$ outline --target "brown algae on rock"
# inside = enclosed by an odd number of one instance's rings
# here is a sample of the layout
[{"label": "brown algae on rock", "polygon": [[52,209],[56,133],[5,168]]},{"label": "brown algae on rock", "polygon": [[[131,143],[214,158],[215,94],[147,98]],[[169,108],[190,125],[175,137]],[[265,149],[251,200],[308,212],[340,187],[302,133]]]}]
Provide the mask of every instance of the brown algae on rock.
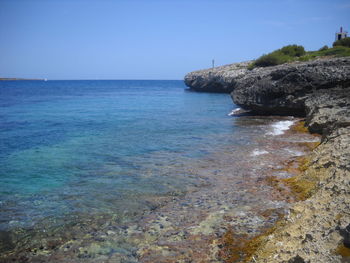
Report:
[{"label": "brown algae on rock", "polygon": [[[339,129],[332,134],[331,139],[320,145],[312,155],[312,161],[304,162],[300,174],[293,177],[307,180],[312,182],[312,178],[316,178],[316,183],[313,190],[310,193],[310,197],[305,201],[295,203],[291,208],[285,220],[284,226],[277,227],[273,235],[274,237],[259,248],[254,255],[256,260],[250,262],[262,262],[267,263],[276,262],[296,262],[295,258],[301,259],[305,262],[348,262],[349,258],[349,249],[344,245],[342,236],[339,231],[349,224],[348,196],[347,187],[349,180],[348,159],[338,157],[342,155],[350,156],[347,146],[349,139],[349,129]],[[271,180],[273,183],[280,182],[279,178]],[[307,183],[307,188],[312,187],[312,183]]]},{"label": "brown algae on rock", "polygon": [[302,142],[298,143],[300,146],[305,147],[310,150],[314,150],[315,149],[319,146],[321,142],[317,141],[315,142]]},{"label": "brown algae on rock", "polygon": [[296,175],[292,177],[280,179],[283,184],[290,188],[291,192],[295,195],[297,201],[305,200],[311,196],[316,190],[319,179],[318,173],[314,171],[307,171],[310,164],[310,158],[306,157],[300,157],[297,161],[299,165],[297,170],[301,171]]},{"label": "brown algae on rock", "polygon": [[[261,234],[251,237],[246,234],[236,234],[231,228],[224,234],[220,240],[220,244],[221,249],[219,252],[219,257],[223,262],[228,263],[236,263],[240,262],[242,263],[249,262],[253,259],[254,260],[253,256],[258,249],[268,240],[270,236],[275,230],[279,225],[283,224],[283,214],[278,212],[278,219],[272,227],[268,227],[262,230]],[[269,217],[272,213],[276,213],[275,209],[269,209],[262,212],[262,216]]]},{"label": "brown algae on rock", "polygon": [[344,244],[340,244],[342,245],[339,245],[336,251],[336,253],[340,255],[344,258],[349,258],[350,260],[350,248],[346,247]]},{"label": "brown algae on rock", "polygon": [[[276,176],[269,176],[264,179],[268,184],[276,189],[280,192],[286,192],[286,187],[290,192],[293,196],[295,201],[301,201],[305,200],[311,196],[315,192],[319,178],[318,174],[314,171],[310,171],[306,172],[312,161],[312,157],[309,155],[304,155],[295,158],[287,163],[284,168],[278,170],[284,171],[293,175],[293,176],[286,178],[279,178]],[[303,120],[297,122],[292,126],[290,130],[297,133],[310,133],[308,129],[305,125],[305,121]],[[308,151],[312,151],[317,148],[320,144],[318,140],[314,142],[307,141],[305,142],[298,142],[298,146],[305,147]],[[289,195],[286,199],[290,200]]]},{"label": "brown algae on rock", "polygon": [[295,123],[295,124],[291,126],[291,130],[295,132],[308,133],[309,131],[307,127],[305,125],[305,121],[303,120],[301,121],[299,121]]},{"label": "brown algae on rock", "polygon": [[[317,137],[321,137],[320,135],[315,133],[311,133],[307,126],[306,125],[305,120],[302,120],[295,123],[295,124],[291,126],[290,130],[297,133],[310,133],[314,136]],[[320,144],[320,141],[318,140],[316,141],[312,141],[300,142],[297,144],[303,147],[306,147],[307,149],[312,151],[313,150]]]},{"label": "brown algae on rock", "polygon": [[282,182],[289,186],[292,191],[292,193],[296,196],[296,200],[301,201],[305,200],[311,196],[316,184],[317,183],[307,180],[306,180],[297,176],[289,178],[285,179],[282,179]]},{"label": "brown algae on rock", "polygon": [[[294,200],[299,201],[305,200],[310,197],[315,190],[316,190],[319,179],[318,175],[314,172],[308,171],[307,173],[306,171],[309,166],[311,162],[311,158],[307,156],[301,156],[290,162],[282,169],[279,171],[285,171],[295,176],[284,178],[280,178],[276,176],[267,176],[265,179],[266,183],[271,186],[280,192],[284,192],[286,194],[293,194]],[[286,196],[287,199],[290,200],[290,196]]]}]

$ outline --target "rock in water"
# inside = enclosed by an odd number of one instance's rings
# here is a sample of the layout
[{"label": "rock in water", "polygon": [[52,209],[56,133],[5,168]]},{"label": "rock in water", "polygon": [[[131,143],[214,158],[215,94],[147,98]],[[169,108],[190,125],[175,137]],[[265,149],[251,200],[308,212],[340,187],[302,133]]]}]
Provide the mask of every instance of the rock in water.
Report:
[{"label": "rock in water", "polygon": [[295,62],[272,67],[256,68],[235,79],[235,84],[231,95],[234,103],[245,109],[248,109],[260,114],[294,115],[305,116],[305,102],[315,91],[320,89],[343,88],[350,87],[350,57],[345,57],[341,58],[333,58],[321,59],[308,62]]}]

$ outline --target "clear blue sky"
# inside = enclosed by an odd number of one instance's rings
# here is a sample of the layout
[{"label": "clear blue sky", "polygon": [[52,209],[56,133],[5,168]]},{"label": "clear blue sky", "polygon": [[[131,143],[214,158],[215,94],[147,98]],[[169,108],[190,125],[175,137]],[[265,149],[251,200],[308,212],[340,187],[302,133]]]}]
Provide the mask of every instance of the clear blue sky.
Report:
[{"label": "clear blue sky", "polygon": [[0,77],[15,77],[59,79],[182,79],[187,72],[210,67],[213,57],[218,65],[253,59],[263,54],[288,44],[301,44],[308,50],[318,49],[324,45],[332,45],[335,33],[341,25],[350,32],[350,0],[247,0],[243,1],[215,0],[119,0],[112,1],[102,0],[42,0],[0,0]]}]

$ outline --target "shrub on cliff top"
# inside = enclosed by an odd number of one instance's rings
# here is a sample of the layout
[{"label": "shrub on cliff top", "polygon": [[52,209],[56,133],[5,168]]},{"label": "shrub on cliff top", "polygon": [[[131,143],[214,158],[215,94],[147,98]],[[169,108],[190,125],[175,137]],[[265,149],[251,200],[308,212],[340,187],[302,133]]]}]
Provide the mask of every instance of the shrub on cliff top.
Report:
[{"label": "shrub on cliff top", "polygon": [[281,64],[288,62],[289,58],[288,56],[276,52],[272,52],[272,53],[267,54],[260,57],[254,62],[254,66],[263,67],[273,66]]},{"label": "shrub on cliff top", "polygon": [[293,58],[294,57],[298,57],[302,56],[306,53],[304,48],[303,46],[293,45],[287,45],[289,46],[282,47],[280,50],[281,53],[285,55]]},{"label": "shrub on cliff top", "polygon": [[317,51],[324,51],[329,49],[330,48],[326,45],[322,47]]},{"label": "shrub on cliff top", "polygon": [[333,47],[339,46],[350,47],[350,37],[345,37],[347,38],[344,38],[340,40],[336,41],[333,43]]},{"label": "shrub on cliff top", "polygon": [[268,54],[264,55],[260,57],[254,62],[253,67],[264,67],[273,66],[285,63],[291,61],[295,60],[296,57],[300,57],[304,55],[306,53],[304,48],[303,46],[293,45],[289,45],[283,47]]}]

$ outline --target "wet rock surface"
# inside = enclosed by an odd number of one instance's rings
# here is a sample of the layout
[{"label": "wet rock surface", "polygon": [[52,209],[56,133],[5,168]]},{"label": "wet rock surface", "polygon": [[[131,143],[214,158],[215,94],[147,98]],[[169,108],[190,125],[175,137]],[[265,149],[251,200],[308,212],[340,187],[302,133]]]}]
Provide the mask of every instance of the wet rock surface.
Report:
[{"label": "wet rock surface", "polygon": [[350,106],[349,87],[335,87],[331,89],[322,89],[315,92],[312,97],[306,99],[307,125],[312,132],[318,132],[323,135],[322,142],[312,153],[310,162],[302,177],[306,178],[311,175],[317,176],[319,181],[315,189],[315,194],[305,201],[299,202],[291,207],[286,218],[269,239],[265,245],[261,247],[255,257],[255,262],[350,262],[349,238],[348,231],[350,220],[350,121]]},{"label": "wet rock surface", "polygon": [[350,152],[349,148],[350,142],[350,127],[342,127],[331,132],[326,138],[321,145],[317,147],[312,156],[311,164],[305,172],[304,176],[311,174],[316,174],[320,180],[317,186],[317,192],[310,198],[302,202],[297,203],[291,207],[287,217],[263,247],[261,247],[255,258],[257,262],[294,262],[293,258],[299,256],[306,262],[349,262],[336,253],[337,248],[347,242],[346,228],[350,222]]}]

